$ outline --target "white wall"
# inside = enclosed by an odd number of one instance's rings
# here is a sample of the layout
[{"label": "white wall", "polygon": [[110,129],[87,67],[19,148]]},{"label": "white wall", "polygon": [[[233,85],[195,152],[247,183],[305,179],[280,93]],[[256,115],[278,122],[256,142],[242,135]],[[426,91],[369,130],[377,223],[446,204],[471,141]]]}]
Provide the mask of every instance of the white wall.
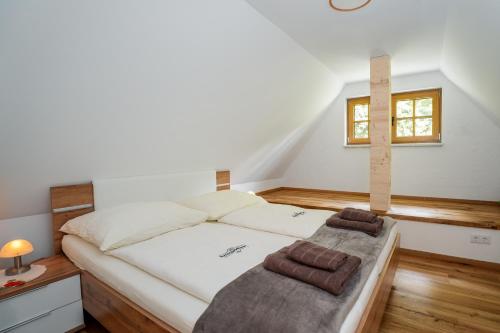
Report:
[{"label": "white wall", "polygon": [[[29,240],[33,245],[35,251],[31,254],[23,257],[24,262],[28,263],[36,259],[51,256],[53,251],[52,244],[52,222],[50,214],[39,214],[41,215],[28,216],[19,218],[0,220],[0,246],[1,246],[11,240],[20,238]],[[0,268],[12,266],[12,259],[6,259],[0,258]]]},{"label": "white wall", "polygon": [[[409,221],[399,221],[398,225],[401,236],[401,247],[403,248],[466,258],[484,261],[500,263],[500,232],[497,230],[484,229],[456,226],[437,224]],[[490,236],[491,240],[491,244],[481,244],[471,243],[470,239],[472,235],[481,235]]]},{"label": "white wall", "polygon": [[[281,163],[274,151],[289,135],[323,111],[340,90],[341,83],[319,62],[243,0],[195,1],[152,0],[146,2],[138,0],[85,1],[71,0],[7,0],[0,3],[0,219],[44,213],[49,211],[48,187],[52,185],[85,181],[96,178],[159,174],[168,172],[231,169],[234,183],[255,181],[281,176],[254,172],[263,155],[267,158],[266,164]],[[277,167],[268,167],[271,173]]]},{"label": "white wall", "polygon": [[[393,146],[392,179],[392,193],[397,194],[440,197],[500,200],[500,178],[498,174],[500,167],[500,128],[490,120],[484,110],[451,82],[440,71],[393,78],[393,92],[439,87],[443,88],[442,115],[442,131],[443,145],[428,147],[409,147]],[[346,98],[369,95],[369,82],[360,82],[346,85],[331,107],[318,122],[309,139],[291,163],[284,176],[287,186],[369,192],[369,148],[344,148],[345,134]]]}]

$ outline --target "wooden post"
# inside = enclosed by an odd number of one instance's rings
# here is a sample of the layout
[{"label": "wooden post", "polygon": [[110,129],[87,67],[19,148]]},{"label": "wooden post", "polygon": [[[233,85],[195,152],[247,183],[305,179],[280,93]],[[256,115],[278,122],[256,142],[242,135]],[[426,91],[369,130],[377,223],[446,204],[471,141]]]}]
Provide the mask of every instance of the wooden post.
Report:
[{"label": "wooden post", "polygon": [[372,58],[370,68],[370,126],[369,130],[370,134],[370,209],[377,211],[386,211],[390,209],[391,193],[391,68],[390,57],[387,55]]}]

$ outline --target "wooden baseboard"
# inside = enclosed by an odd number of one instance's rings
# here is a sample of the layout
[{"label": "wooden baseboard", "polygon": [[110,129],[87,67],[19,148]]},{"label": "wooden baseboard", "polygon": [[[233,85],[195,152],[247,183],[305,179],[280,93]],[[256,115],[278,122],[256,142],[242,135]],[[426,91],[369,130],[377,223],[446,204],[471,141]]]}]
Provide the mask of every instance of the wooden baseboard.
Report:
[{"label": "wooden baseboard", "polygon": [[431,259],[443,261],[476,267],[488,269],[500,272],[500,263],[496,263],[465,258],[452,256],[422,251],[409,249],[400,248],[400,255],[405,255]]}]

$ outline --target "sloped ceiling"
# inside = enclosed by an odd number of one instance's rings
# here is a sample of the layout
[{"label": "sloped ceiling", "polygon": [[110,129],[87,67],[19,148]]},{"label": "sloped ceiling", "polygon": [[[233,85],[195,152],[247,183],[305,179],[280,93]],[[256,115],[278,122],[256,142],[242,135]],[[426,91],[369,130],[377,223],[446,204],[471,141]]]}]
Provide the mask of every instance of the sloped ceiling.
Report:
[{"label": "sloped ceiling", "polygon": [[500,9],[500,1],[491,0],[467,1],[455,1],[449,9],[444,40],[441,69],[446,76],[482,105],[491,115],[490,119],[500,127]]},{"label": "sloped ceiling", "polygon": [[296,0],[246,0],[256,9],[289,35],[346,82],[365,80],[369,78],[369,57],[383,54],[391,54],[393,76],[439,69],[498,119],[500,118],[500,95],[497,91],[500,86],[500,33],[500,1],[492,0],[404,0],[374,0],[366,7],[355,12],[345,13],[331,10],[327,0],[314,0],[310,1]]},{"label": "sloped ceiling", "polygon": [[0,1],[0,219],[49,212],[49,186],[61,184],[86,182],[92,179],[227,168],[233,171],[233,182],[257,180],[261,177],[256,169],[262,159],[276,159],[289,150],[284,142],[290,142],[290,134],[324,110],[341,88],[341,82],[320,62],[243,0],[198,1],[132,0],[46,0]]}]

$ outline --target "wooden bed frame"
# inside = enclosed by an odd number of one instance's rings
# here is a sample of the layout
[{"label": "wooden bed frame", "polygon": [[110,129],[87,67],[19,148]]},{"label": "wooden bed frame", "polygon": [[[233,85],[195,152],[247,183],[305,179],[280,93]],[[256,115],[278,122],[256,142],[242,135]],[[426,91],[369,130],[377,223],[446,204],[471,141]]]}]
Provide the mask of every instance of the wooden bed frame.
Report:
[{"label": "wooden bed frame", "polygon": [[[107,329],[112,332],[137,333],[141,332],[156,333],[174,333],[178,331],[169,324],[161,320],[86,271],[81,274],[83,308],[89,313]],[[51,187],[50,191],[52,211],[53,238],[54,254],[62,254],[62,242],[63,233],[59,231],[60,227],[69,220],[76,217],[94,211],[94,205],[93,186],[91,182],[85,184]],[[394,242],[389,256],[381,273],[355,333],[373,333],[378,332],[391,289],[399,258],[399,233]],[[216,171],[216,190],[230,189],[230,171]]]}]

